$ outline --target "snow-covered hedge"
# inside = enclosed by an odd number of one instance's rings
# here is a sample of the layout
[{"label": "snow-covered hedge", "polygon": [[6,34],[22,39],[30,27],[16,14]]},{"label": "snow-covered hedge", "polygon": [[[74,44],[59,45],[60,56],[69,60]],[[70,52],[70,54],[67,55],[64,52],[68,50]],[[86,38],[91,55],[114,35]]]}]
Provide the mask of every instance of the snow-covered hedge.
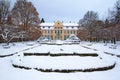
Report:
[{"label": "snow-covered hedge", "polygon": [[0,58],[9,57],[9,56],[13,56],[15,54],[9,54],[7,55],[0,55]]},{"label": "snow-covered hedge", "polygon": [[113,65],[102,67],[95,68],[81,69],[64,69],[62,70],[58,69],[52,70],[54,69],[48,69],[36,68],[32,68],[24,66],[16,65],[17,64],[12,64],[13,67],[23,69],[29,70],[33,69],[41,72],[54,72],[63,73],[67,73],[80,72],[90,72],[101,71],[105,71],[113,69],[115,67],[116,63],[113,64]]},{"label": "snow-covered hedge", "polygon": [[116,62],[111,60],[107,58],[103,58],[101,59],[98,57],[87,57],[71,56],[62,56],[58,57],[42,56],[38,56],[40,57],[34,56],[27,56],[25,57],[17,57],[13,59],[12,58],[11,64],[12,62],[13,67],[24,69],[33,69],[43,72],[86,72],[101,71],[109,70],[115,67],[116,63]]},{"label": "snow-covered hedge", "polygon": [[72,53],[61,53],[63,54],[59,53],[53,53],[47,52],[49,53],[24,53],[24,56],[49,56],[53,57],[62,56],[85,56],[83,57],[87,56],[96,57],[99,55],[96,53],[74,53],[76,52]]}]

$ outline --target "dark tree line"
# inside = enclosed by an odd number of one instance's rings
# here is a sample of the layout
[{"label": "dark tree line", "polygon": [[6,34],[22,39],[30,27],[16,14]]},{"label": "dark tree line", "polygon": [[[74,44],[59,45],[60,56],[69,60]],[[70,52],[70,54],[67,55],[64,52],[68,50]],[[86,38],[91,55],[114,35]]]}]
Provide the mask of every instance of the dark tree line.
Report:
[{"label": "dark tree line", "polygon": [[99,20],[98,14],[96,12],[92,11],[90,11],[86,12],[86,13],[83,18],[79,21],[79,25],[84,28],[82,29],[84,30],[79,30],[78,34],[78,38],[79,37],[84,40],[87,40],[91,42],[92,41],[103,41],[104,43],[108,42],[112,42],[112,43],[116,44],[116,41],[119,40],[120,40],[120,0],[116,1],[116,3],[113,9],[111,10],[109,10],[109,14],[105,21],[101,20]]}]

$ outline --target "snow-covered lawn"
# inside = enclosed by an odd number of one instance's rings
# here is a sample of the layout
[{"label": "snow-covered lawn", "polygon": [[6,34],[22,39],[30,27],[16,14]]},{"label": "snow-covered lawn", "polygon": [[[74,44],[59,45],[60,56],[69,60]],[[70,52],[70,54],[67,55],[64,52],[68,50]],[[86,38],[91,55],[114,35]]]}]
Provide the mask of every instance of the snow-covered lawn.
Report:
[{"label": "snow-covered lawn", "polygon": [[[113,43],[107,43],[109,44],[101,43],[85,43],[87,42],[83,43],[85,42],[81,43],[82,46],[84,46],[88,47],[92,49],[95,49],[101,51],[110,53],[118,55],[120,55],[120,42],[116,42],[118,43],[114,45]],[[110,48],[113,47],[116,46],[116,49]]]},{"label": "snow-covered lawn", "polygon": [[72,52],[81,53],[95,53],[97,52],[93,50],[89,50],[80,46],[81,45],[42,45],[40,46],[30,50],[25,51],[23,52],[32,53],[49,53],[47,52],[54,53],[74,53]]},{"label": "snow-covered lawn", "polygon": [[11,43],[9,44],[10,48],[6,48],[8,49],[4,48],[4,45],[7,45],[5,44],[6,43],[0,44],[0,55],[6,55],[18,53],[23,51],[27,49],[33,48],[39,45],[40,44],[36,44],[35,42],[20,42],[16,43]]},{"label": "snow-covered lawn", "polygon": [[[6,49],[1,46],[5,44],[0,44],[0,55],[7,55],[12,54],[17,52],[19,54],[12,55],[14,56],[4,57],[0,58],[0,80],[120,80],[120,58],[118,57],[105,54],[104,52],[108,52],[113,54],[120,55],[120,44],[117,44],[117,48],[116,49],[112,49],[108,47],[114,44],[108,44],[105,47],[103,43],[96,43],[82,42],[78,45],[42,45],[35,42],[24,42],[24,44],[22,43],[15,43],[15,45],[9,44],[11,45],[10,48]],[[53,69],[78,69],[82,68],[82,69],[94,67],[102,67],[111,65],[115,63],[116,63],[116,65],[113,69],[105,71],[88,72],[84,73],[83,72],[69,73],[56,73],[54,72],[50,73],[40,72],[33,69],[29,70],[14,68],[12,65],[12,63],[17,63],[15,64],[23,65],[31,67],[39,67],[48,69],[52,68]],[[65,53],[75,53],[73,52],[80,53],[96,53],[99,55],[96,57],[89,57],[71,56],[61,56],[57,57],[43,56],[23,56],[23,53],[49,53],[47,52],[54,53],[62,54]]]}]

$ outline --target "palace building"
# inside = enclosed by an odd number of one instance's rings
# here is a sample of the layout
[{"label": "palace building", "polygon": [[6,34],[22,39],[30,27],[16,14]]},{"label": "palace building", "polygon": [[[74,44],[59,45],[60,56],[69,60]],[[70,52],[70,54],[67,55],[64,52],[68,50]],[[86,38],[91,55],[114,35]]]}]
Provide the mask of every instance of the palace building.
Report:
[{"label": "palace building", "polygon": [[77,23],[63,23],[59,21],[56,22],[52,23],[41,23],[40,25],[42,32],[42,36],[49,38],[47,39],[56,40],[65,40],[72,34],[78,35],[77,34],[79,28],[79,24]]}]

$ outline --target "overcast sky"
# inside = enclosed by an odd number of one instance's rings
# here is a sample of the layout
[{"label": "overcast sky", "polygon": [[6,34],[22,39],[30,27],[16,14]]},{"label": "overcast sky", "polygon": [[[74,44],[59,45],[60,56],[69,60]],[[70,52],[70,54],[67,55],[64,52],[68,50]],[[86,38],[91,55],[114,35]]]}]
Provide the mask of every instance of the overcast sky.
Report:
[{"label": "overcast sky", "polygon": [[66,22],[72,21],[73,22],[78,22],[84,15],[88,10],[92,10],[96,12],[98,12],[100,19],[104,19],[107,15],[108,9],[109,9],[113,8],[114,4],[115,4],[116,0],[28,0],[32,2],[33,2],[34,5],[39,13],[39,17],[42,18],[44,18],[46,22],[52,22],[58,20]]}]

